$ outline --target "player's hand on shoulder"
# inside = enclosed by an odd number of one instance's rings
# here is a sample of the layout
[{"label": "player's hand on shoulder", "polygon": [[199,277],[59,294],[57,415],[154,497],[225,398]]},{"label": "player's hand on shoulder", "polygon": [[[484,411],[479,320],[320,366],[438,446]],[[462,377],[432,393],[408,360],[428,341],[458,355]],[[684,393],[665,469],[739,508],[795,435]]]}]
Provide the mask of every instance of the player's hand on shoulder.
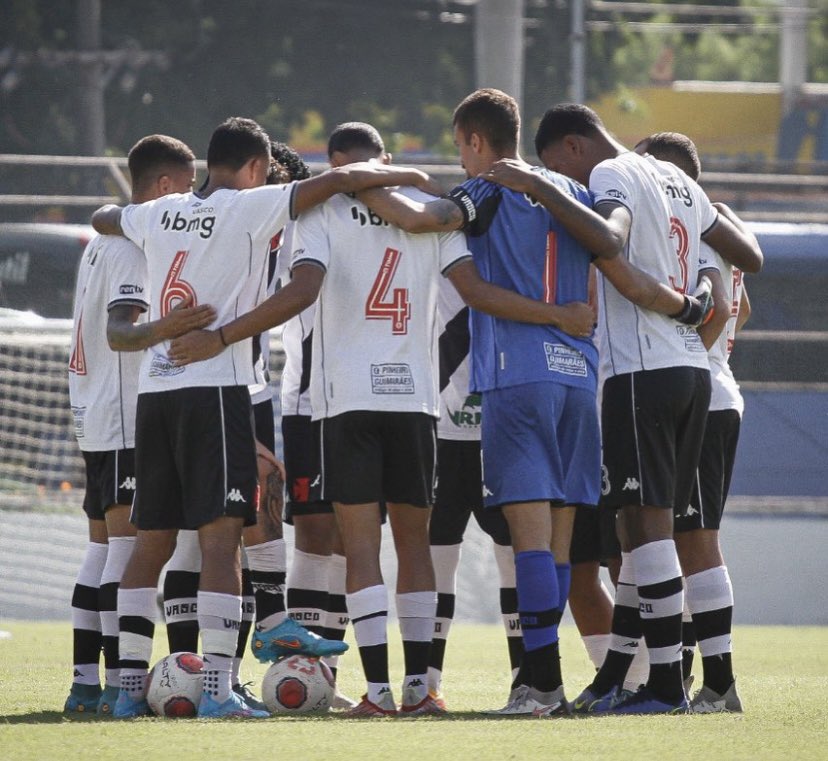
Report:
[{"label": "player's hand on shoulder", "polygon": [[169,313],[159,320],[159,326],[161,330],[161,338],[165,340],[176,338],[192,331],[207,327],[216,319],[216,311],[212,306],[208,305],[193,306],[193,297],[189,294],[180,301]]},{"label": "player's hand on shoulder", "polygon": [[596,322],[596,315],[593,307],[586,303],[580,302],[571,302],[563,305],[555,306],[555,324],[564,332],[574,337],[585,338],[591,336]]},{"label": "player's hand on shoulder", "polygon": [[522,161],[514,159],[500,159],[493,164],[489,170],[480,174],[482,178],[502,185],[517,192],[530,193],[533,187],[536,175],[532,170],[531,166]]},{"label": "player's hand on shoulder", "polygon": [[200,330],[195,330],[173,340],[170,346],[168,357],[176,366],[184,366],[194,362],[206,360],[218,355],[226,348],[218,331]]}]

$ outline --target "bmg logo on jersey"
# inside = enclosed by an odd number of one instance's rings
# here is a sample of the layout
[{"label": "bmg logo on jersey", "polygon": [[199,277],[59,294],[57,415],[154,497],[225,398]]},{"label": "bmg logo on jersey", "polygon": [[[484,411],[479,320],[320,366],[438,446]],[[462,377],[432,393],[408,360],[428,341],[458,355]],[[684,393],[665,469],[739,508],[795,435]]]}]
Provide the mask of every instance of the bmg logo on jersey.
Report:
[{"label": "bmg logo on jersey", "polygon": [[384,220],[378,215],[369,209],[362,211],[358,206],[352,206],[351,209],[352,218],[359,223],[362,228],[367,225],[376,226],[389,226],[388,222]]},{"label": "bmg logo on jersey", "polygon": [[201,216],[188,219],[177,211],[174,217],[170,218],[169,212],[165,210],[161,219],[161,226],[166,231],[173,231],[198,232],[200,237],[204,239],[208,239],[212,233],[216,219],[216,216]]}]

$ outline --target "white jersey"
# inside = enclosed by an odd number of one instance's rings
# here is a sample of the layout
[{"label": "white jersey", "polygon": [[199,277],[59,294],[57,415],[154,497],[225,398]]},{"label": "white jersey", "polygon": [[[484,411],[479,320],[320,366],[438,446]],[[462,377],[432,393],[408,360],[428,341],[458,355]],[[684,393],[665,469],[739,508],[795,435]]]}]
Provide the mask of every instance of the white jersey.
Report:
[{"label": "white jersey", "polygon": [[[283,325],[282,338],[285,360],[280,386],[282,415],[292,415],[311,416],[310,384],[313,328],[316,312],[316,302],[288,321]],[[290,257],[294,249],[293,242],[295,225],[289,225],[286,229],[286,236],[279,259],[280,280],[283,286],[290,280]]]},{"label": "white jersey", "polygon": [[[272,400],[273,392],[270,382],[269,362],[270,356],[270,331],[265,331],[258,336],[253,337],[253,365],[255,382],[249,386],[249,391],[253,405]],[[256,303],[259,304],[275,293],[278,278],[277,271],[278,254],[289,226],[272,237],[268,245],[268,254],[267,267],[263,274]]]},{"label": "white jersey", "polygon": [[[700,261],[700,238],[717,222],[717,212],[699,186],[672,164],[630,152],[597,164],[590,177],[590,190],[594,193],[596,206],[603,201],[619,202],[629,209],[632,219],[629,239],[622,255],[633,265],[682,293],[692,291],[697,283]],[[599,276],[598,287],[600,303],[598,333],[601,377],[605,378],[624,373],[680,366],[708,368],[707,354],[696,330],[658,313],[637,307],[618,293],[608,280]]]},{"label": "white jersey", "polygon": [[437,438],[459,441],[480,441],[481,396],[470,392],[470,371],[469,352],[470,346],[469,309],[449,280],[443,279],[440,285],[438,303],[439,354],[440,366],[440,418],[437,425]]},{"label": "white jersey", "polygon": [[[439,416],[437,306],[439,276],[456,263],[470,257],[463,233],[410,235],[388,224],[357,200],[340,194],[303,216],[296,225],[292,267],[312,261],[327,270],[317,305],[312,348],[311,397],[313,419],[326,418],[356,410],[426,413],[435,417]],[[433,198],[410,187],[400,191],[423,202]]]},{"label": "white jersey", "polygon": [[712,392],[709,410],[714,411],[734,409],[741,415],[744,409],[744,402],[737,383],[729,365],[729,358],[735,338],[737,320],[743,288],[743,280],[742,271],[732,265],[706,244],[702,243],[703,256],[715,263],[720,272],[730,307],[730,315],[724,329],[708,352],[710,367]]},{"label": "white jersey", "polygon": [[[76,438],[83,451],[110,451],[133,448],[135,444],[135,422],[139,374],[142,352],[115,352],[110,349],[107,339],[107,312],[116,305],[133,305],[146,312],[148,305],[148,284],[146,262],[143,252],[132,243],[119,236],[96,236],[86,247],[79,266],[74,303],[74,318],[69,367],[69,391]],[[146,321],[143,314],[138,322]]]},{"label": "white jersey", "polygon": [[[125,235],[143,248],[147,258],[151,296],[150,319],[166,315],[184,296],[191,295],[195,304],[210,304],[218,313],[214,325],[220,326],[251,310],[256,304],[267,263],[270,241],[292,217],[294,183],[243,190],[219,189],[204,199],[193,193],[169,195],[147,203],[125,207],[121,217],[121,225]],[[168,357],[168,341],[151,347],[145,354],[140,373],[139,394],[190,387],[248,386],[254,383],[252,339],[246,339],[230,346],[214,358],[183,367],[173,366]]]}]

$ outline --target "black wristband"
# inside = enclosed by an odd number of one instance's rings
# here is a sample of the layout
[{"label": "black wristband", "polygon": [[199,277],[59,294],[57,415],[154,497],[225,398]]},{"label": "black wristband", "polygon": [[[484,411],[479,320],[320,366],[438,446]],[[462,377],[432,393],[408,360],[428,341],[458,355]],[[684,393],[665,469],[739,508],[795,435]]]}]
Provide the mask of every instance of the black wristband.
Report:
[{"label": "black wristband", "polygon": [[462,186],[458,186],[451,191],[444,197],[453,202],[458,206],[463,216],[463,223],[462,228],[465,229],[477,219],[477,210],[474,201],[466,190]]}]

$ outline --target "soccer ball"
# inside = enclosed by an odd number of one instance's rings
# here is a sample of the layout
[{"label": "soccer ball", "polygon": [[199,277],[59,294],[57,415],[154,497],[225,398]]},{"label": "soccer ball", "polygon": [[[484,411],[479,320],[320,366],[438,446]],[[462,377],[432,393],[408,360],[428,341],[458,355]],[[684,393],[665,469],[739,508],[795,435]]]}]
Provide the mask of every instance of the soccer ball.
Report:
[{"label": "soccer ball", "polygon": [[196,716],[203,689],[203,661],[197,654],[186,652],[178,652],[161,659],[153,668],[149,676],[147,690],[147,700],[150,707],[156,715],[170,717],[191,717]]},{"label": "soccer ball", "polygon": [[330,708],[334,694],[334,678],[328,666],[319,659],[301,655],[294,655],[281,658],[269,667],[262,681],[262,700],[272,713],[303,713],[313,711],[326,711]]}]

